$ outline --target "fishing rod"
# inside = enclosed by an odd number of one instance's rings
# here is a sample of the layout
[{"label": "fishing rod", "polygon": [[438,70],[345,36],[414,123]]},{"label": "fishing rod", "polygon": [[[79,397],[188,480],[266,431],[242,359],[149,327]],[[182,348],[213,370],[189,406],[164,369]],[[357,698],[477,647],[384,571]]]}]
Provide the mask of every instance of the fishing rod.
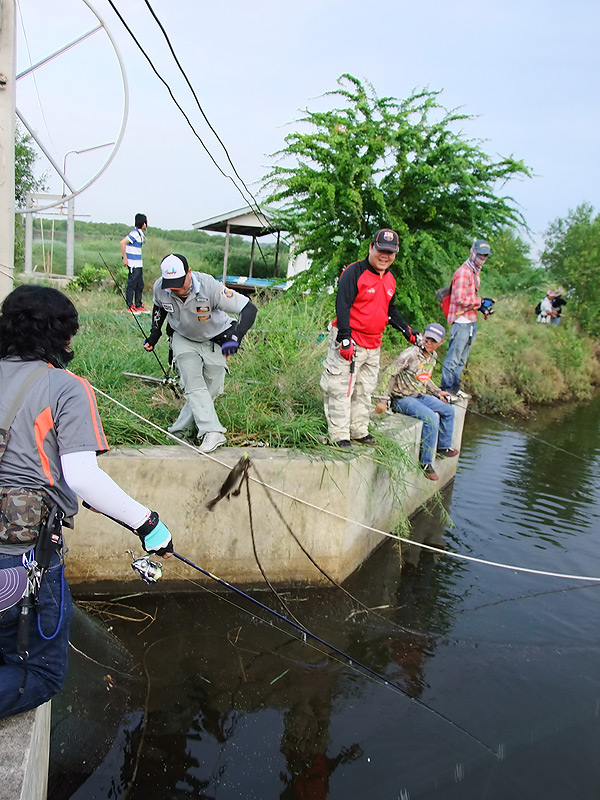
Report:
[{"label": "fishing rod", "polygon": [[[301,634],[303,642],[310,638],[334,652],[346,661],[348,666],[354,669],[358,667],[381,683],[394,689],[418,705],[453,727],[482,747],[496,758],[500,758],[498,754],[488,745],[466,729],[423,701],[418,698],[414,697],[396,682],[387,678],[362,662],[352,657],[334,645],[316,635],[304,626],[286,617],[258,600],[232,584],[198,565],[174,550],[171,555],[225,588],[244,598],[291,627]],[[133,560],[132,567],[146,582],[154,583],[161,577],[162,571],[161,565],[146,556]]]},{"label": "fishing rod", "polygon": [[[120,284],[101,253],[99,253],[101,259],[105,267],[109,273],[139,329],[143,337],[145,342],[148,337],[141,324],[138,318],[131,308],[127,304],[127,300]],[[169,387],[174,393],[177,398],[182,397],[174,384],[174,379],[164,367],[154,347],[151,351],[156,359],[164,376],[164,380],[159,381]],[[123,373],[129,376],[142,377],[131,373]]]}]

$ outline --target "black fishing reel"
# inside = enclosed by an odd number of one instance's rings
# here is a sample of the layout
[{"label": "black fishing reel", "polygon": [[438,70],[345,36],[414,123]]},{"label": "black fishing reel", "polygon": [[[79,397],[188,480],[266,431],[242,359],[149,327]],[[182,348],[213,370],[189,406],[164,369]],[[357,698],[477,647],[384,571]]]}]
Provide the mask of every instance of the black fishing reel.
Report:
[{"label": "black fishing reel", "polygon": [[132,554],[132,562],[131,567],[145,582],[150,584],[155,583],[162,577],[162,567],[160,563],[153,561],[147,556],[140,557],[136,559],[132,551],[128,551]]}]

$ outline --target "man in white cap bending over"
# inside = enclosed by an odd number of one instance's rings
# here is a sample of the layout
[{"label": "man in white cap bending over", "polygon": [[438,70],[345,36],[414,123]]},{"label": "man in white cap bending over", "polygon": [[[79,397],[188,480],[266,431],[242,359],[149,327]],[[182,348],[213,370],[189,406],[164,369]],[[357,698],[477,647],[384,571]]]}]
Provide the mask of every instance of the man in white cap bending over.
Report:
[{"label": "man in white cap bending over", "polygon": [[[186,403],[174,425],[169,429],[171,433],[184,435],[194,423],[199,437],[202,441],[199,449],[204,452],[211,452],[226,443],[225,430],[218,418],[212,401],[223,392],[227,358],[237,352],[243,337],[254,322],[258,310],[246,297],[230,289],[210,275],[190,270],[187,260],[182,254],[168,254],[161,263],[162,277],[155,282],[153,292],[152,329],[144,344],[145,350],[152,351],[161,336],[164,319],[173,332],[172,345],[174,361],[180,377]],[[237,321],[228,316],[229,313],[240,315]]]}]

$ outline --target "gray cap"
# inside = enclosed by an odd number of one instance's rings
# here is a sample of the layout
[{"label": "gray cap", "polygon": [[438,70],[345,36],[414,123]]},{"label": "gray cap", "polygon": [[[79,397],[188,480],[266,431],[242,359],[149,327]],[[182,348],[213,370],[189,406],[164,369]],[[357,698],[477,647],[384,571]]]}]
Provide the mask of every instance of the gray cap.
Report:
[{"label": "gray cap", "polygon": [[443,341],[445,336],[445,329],[441,324],[437,323],[430,323],[425,329],[424,333],[424,337],[430,338],[439,343]]},{"label": "gray cap", "polygon": [[476,239],[473,245],[477,254],[484,255],[491,255],[491,249],[489,244],[486,240],[482,239]]}]

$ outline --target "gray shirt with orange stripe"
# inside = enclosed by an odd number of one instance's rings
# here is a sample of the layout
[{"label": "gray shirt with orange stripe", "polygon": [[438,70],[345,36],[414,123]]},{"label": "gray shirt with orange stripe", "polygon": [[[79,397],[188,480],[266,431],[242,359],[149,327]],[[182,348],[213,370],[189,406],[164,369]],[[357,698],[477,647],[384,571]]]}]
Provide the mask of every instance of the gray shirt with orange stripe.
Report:
[{"label": "gray shirt with orange stripe", "polygon": [[[77,497],[64,480],[59,456],[75,452],[94,451],[99,454],[109,450],[98,412],[94,393],[89,382],[64,369],[57,369],[48,365],[48,371],[36,380],[21,403],[11,427],[8,443],[0,465],[0,487],[42,488],[55,500],[68,517],[78,512]],[[0,359],[0,421],[4,417],[26,378],[44,362],[38,361],[26,361],[16,358]]]}]

